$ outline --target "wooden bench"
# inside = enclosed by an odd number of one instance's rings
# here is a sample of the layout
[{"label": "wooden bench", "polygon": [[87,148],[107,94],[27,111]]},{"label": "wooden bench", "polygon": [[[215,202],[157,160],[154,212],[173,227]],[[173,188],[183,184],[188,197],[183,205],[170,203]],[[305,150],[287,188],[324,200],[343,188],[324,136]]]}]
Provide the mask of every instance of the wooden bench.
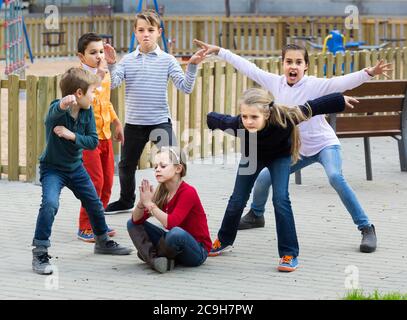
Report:
[{"label": "wooden bench", "polygon": [[[339,138],[364,138],[364,143],[366,174],[367,180],[372,180],[372,171],[370,141],[370,137],[380,137],[389,136],[395,138],[398,143],[400,165],[401,171],[407,171],[407,80],[380,80],[376,81],[369,81],[354,89],[344,92],[345,95],[356,97],[360,102],[354,109],[350,109],[346,108],[342,114],[333,114],[328,116],[328,121],[335,131]],[[301,185],[301,174],[298,170],[296,173],[296,183]]]}]

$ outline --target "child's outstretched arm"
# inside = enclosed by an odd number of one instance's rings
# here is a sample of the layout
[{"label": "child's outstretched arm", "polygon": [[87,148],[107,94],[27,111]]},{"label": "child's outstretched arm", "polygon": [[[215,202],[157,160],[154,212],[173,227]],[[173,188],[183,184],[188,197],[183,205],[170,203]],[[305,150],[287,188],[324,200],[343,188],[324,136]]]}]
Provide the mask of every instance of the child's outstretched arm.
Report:
[{"label": "child's outstretched arm", "polygon": [[226,115],[215,112],[210,112],[207,116],[207,125],[209,129],[214,130],[219,129],[223,131],[228,130],[233,130],[233,135],[236,136],[237,134],[237,130],[239,129],[240,125],[240,121],[239,116],[234,116]]},{"label": "child's outstretched arm", "polygon": [[306,105],[302,105],[298,106],[307,117],[319,115],[324,114],[335,113],[344,111],[346,105],[353,108],[353,104],[359,102],[352,97],[344,96],[340,93],[331,93],[333,94],[326,95],[316,99],[308,101]]},{"label": "child's outstretched arm", "polygon": [[188,64],[186,72],[184,73],[180,65],[175,57],[171,56],[171,61],[168,70],[168,74],[177,89],[182,91],[187,94],[190,94],[193,90],[196,78],[197,72],[197,64],[204,59],[196,55],[191,57],[192,61],[190,60]]},{"label": "child's outstretched arm", "polygon": [[205,59],[206,55],[206,50],[204,49],[200,49],[189,59],[188,63],[191,63],[197,65],[203,61]]},{"label": "child's outstretched arm", "polygon": [[263,70],[250,61],[235,54],[230,51],[214,45],[211,45],[197,39],[194,39],[194,43],[201,48],[206,50],[205,55],[215,54],[219,57],[232,65],[240,72],[249,78],[256,82],[264,88],[268,90],[273,93],[275,91],[280,79],[280,76]]},{"label": "child's outstretched arm", "polygon": [[327,79],[323,78],[317,78],[314,89],[322,94],[327,94],[335,92],[343,92],[357,87],[376,76],[382,75],[389,79],[388,71],[392,71],[390,63],[386,63],[381,59],[376,65],[365,69],[348,74]]},{"label": "child's outstretched arm", "polygon": [[105,59],[108,65],[108,68],[110,72],[111,76],[111,88],[113,89],[117,87],[121,84],[125,77],[125,73],[124,60],[123,58],[120,63],[117,63],[117,57],[115,49],[109,44],[105,43],[104,46]]}]

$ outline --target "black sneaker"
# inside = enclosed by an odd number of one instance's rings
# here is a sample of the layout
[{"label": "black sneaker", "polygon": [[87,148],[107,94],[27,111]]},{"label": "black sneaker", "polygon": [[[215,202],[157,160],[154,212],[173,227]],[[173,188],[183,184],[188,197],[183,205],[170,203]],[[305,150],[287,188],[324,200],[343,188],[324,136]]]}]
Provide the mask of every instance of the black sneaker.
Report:
[{"label": "black sneaker", "polygon": [[33,254],[32,267],[33,271],[37,273],[38,274],[45,275],[49,275],[53,273],[53,266],[49,263],[49,259],[51,259],[51,256],[47,254],[49,253],[46,251],[41,251],[36,248],[33,249]]},{"label": "black sneaker", "polygon": [[362,240],[360,246],[360,251],[366,253],[370,253],[375,251],[377,246],[377,241],[375,229],[374,225],[370,225],[372,226],[368,226],[361,229],[362,236]]},{"label": "black sneaker", "polygon": [[242,230],[256,228],[261,228],[265,226],[265,220],[263,215],[259,217],[255,215],[252,209],[250,209],[250,210],[246,215],[241,218],[238,228],[238,230]]},{"label": "black sneaker", "polygon": [[120,200],[119,200],[108,204],[108,205],[105,210],[105,215],[111,215],[119,213],[125,213],[133,211],[134,205],[129,205],[124,203]]}]

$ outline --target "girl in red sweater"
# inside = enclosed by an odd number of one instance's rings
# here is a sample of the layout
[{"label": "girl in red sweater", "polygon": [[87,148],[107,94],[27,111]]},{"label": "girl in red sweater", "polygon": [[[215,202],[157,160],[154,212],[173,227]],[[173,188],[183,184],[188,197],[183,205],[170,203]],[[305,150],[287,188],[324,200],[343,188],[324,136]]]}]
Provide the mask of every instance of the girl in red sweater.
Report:
[{"label": "girl in red sweater", "polygon": [[[194,187],[181,180],[186,174],[187,167],[185,154],[175,147],[162,147],[155,156],[154,163],[155,176],[159,184],[155,191],[149,180],[143,180],[139,188],[140,194],[139,201],[132,214],[132,218],[128,223],[128,232],[138,252],[138,257],[147,263],[158,272],[163,273],[172,269],[175,263],[191,267],[198,266],[204,263],[211,248],[211,241],[206,216],[199,197]],[[145,220],[154,216],[165,229],[156,226]]]}]

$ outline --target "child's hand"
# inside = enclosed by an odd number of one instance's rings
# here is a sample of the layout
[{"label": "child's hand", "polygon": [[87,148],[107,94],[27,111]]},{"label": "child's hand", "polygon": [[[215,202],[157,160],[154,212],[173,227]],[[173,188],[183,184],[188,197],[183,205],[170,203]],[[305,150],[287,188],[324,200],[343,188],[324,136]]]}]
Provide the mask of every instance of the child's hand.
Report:
[{"label": "child's hand", "polygon": [[116,141],[120,141],[121,145],[125,144],[124,143],[124,133],[122,125],[119,123],[117,124],[115,124],[115,130],[113,138]]},{"label": "child's hand", "polygon": [[139,188],[140,192],[140,202],[144,205],[142,206],[147,207],[150,205],[151,205],[154,194],[154,189],[152,185],[150,185],[149,181],[145,179],[143,179]]},{"label": "child's hand", "polygon": [[393,65],[390,63],[385,64],[384,61],[385,60],[380,60],[374,67],[366,68],[366,71],[372,76],[382,75],[389,79],[390,79],[390,77],[387,73],[387,71],[392,71],[393,69],[389,68]]},{"label": "child's hand", "polygon": [[202,49],[205,49],[205,56],[209,55],[215,53],[213,54],[218,54],[220,49],[220,47],[219,46],[211,45],[197,39],[195,39],[194,38],[193,43]]},{"label": "child's hand", "polygon": [[114,48],[109,44],[105,43],[104,46],[105,59],[108,64],[112,64],[116,63],[116,52]]},{"label": "child's hand", "polygon": [[352,97],[348,96],[344,96],[345,102],[345,106],[352,109],[354,108],[354,105],[352,105],[360,102],[356,99]]},{"label": "child's hand", "polygon": [[107,63],[106,59],[102,59],[98,65],[97,72],[98,77],[103,81],[105,77],[109,70],[108,71]]},{"label": "child's hand", "polygon": [[75,140],[76,137],[74,133],[65,127],[63,126],[55,126],[53,130],[56,135],[61,138],[68,140],[76,141]]},{"label": "child's hand", "polygon": [[75,95],[68,95],[64,97],[60,100],[60,107],[62,110],[66,110],[70,108],[72,106],[77,105],[77,103]]},{"label": "child's hand", "polygon": [[205,52],[207,51],[205,49],[201,49],[198,51],[190,58],[189,63],[194,64],[198,64],[202,62],[205,58],[206,56]]}]

